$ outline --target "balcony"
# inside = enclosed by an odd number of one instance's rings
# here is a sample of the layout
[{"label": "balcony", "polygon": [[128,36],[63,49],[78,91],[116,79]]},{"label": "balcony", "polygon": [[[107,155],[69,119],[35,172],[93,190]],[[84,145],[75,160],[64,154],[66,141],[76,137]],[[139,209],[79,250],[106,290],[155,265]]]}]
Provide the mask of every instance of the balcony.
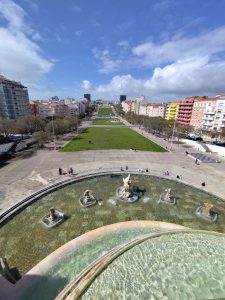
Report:
[{"label": "balcony", "polygon": [[205,115],[214,115],[216,113],[214,112],[206,112]]},{"label": "balcony", "polygon": [[189,123],[190,119],[190,118],[179,116],[178,116],[177,120],[181,120],[188,121]]},{"label": "balcony", "polygon": [[215,119],[212,117],[203,117],[202,120],[214,121],[213,120]]},{"label": "balcony", "polygon": [[190,109],[186,110],[180,110],[178,111],[179,115],[180,113],[191,114],[192,112],[192,110],[188,110]]}]

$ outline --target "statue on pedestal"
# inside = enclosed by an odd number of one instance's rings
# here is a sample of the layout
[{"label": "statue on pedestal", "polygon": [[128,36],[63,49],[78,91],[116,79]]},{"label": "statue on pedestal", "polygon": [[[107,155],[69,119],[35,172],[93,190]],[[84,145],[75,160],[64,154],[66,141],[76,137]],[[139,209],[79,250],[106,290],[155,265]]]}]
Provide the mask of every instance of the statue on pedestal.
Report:
[{"label": "statue on pedestal", "polygon": [[97,203],[97,201],[93,195],[92,195],[90,190],[86,190],[84,193],[83,198],[82,196],[79,200],[81,205],[86,207],[89,206],[93,205]]},{"label": "statue on pedestal", "polygon": [[64,221],[65,220],[65,216],[63,212],[58,210],[59,209],[50,208],[49,211],[49,213],[43,217],[42,218],[41,220],[44,225],[49,228],[52,228],[58,225]]},{"label": "statue on pedestal", "polygon": [[123,184],[124,182],[122,192],[125,197],[129,197],[130,193],[130,184],[131,186],[130,174],[125,178],[123,178]]},{"label": "statue on pedestal", "polygon": [[175,197],[171,195],[171,188],[167,188],[169,189],[165,189],[164,193],[161,194],[159,199],[158,199],[157,203],[163,203],[176,204],[176,199]]},{"label": "statue on pedestal", "polygon": [[218,218],[218,214],[216,212],[212,211],[213,205],[209,203],[204,203],[204,205],[197,208],[196,211],[196,215],[204,219],[212,222],[216,222],[217,218]]},{"label": "statue on pedestal", "polygon": [[123,178],[123,186],[118,187],[116,191],[116,195],[122,200],[128,202],[132,202],[130,203],[137,201],[140,196],[140,194],[136,187],[131,188],[131,185],[130,174],[125,178]]},{"label": "statue on pedestal", "polygon": [[55,214],[55,209],[54,208],[50,208],[49,211],[49,217],[50,221],[54,221],[56,217]]}]

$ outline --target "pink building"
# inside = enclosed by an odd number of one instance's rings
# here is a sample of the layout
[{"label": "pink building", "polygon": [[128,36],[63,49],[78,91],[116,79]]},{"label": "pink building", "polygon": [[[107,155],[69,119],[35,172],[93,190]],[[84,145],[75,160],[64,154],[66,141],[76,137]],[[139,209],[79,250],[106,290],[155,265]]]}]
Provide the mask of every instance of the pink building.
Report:
[{"label": "pink building", "polygon": [[179,108],[177,118],[177,123],[181,125],[186,126],[190,125],[190,123],[192,112],[194,102],[197,97],[196,96],[194,97],[185,98],[179,105]]},{"label": "pink building", "polygon": [[132,102],[133,101],[123,101],[122,104],[123,111],[126,113],[131,112]]}]

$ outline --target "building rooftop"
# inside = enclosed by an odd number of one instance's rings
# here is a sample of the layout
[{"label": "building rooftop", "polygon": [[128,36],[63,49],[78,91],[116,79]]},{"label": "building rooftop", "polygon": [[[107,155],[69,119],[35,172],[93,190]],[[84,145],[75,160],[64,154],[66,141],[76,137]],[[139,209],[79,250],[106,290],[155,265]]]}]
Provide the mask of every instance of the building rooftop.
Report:
[{"label": "building rooftop", "polygon": [[8,84],[17,85],[18,87],[27,88],[20,83],[22,82],[11,80],[10,80],[1,75],[0,76],[0,85],[1,83],[6,84]]}]

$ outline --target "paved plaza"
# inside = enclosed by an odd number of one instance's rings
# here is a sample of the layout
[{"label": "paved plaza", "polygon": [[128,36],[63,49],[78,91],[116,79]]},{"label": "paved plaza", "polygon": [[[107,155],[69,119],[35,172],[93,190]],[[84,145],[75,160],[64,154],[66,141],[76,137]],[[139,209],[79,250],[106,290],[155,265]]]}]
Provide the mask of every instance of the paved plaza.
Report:
[{"label": "paved plaza", "polygon": [[[127,165],[129,169],[136,170],[141,169],[145,170],[148,169],[150,174],[161,176],[168,170],[170,175],[165,178],[177,180],[177,175],[182,176],[182,182],[192,185],[225,199],[225,175],[224,166],[225,162],[222,158],[212,154],[212,158],[220,160],[221,163],[208,164],[206,163],[197,165],[194,160],[184,153],[188,150],[181,145],[172,144],[172,151],[164,153],[143,151],[123,150],[104,150],[90,151],[72,152],[68,153],[45,149],[36,151],[31,149],[22,152],[14,158],[1,165],[0,172],[0,214],[4,212],[8,208],[34,192],[54,183],[68,178],[68,175],[59,176],[58,171],[60,166],[66,173],[70,167],[72,167],[76,177],[83,174],[99,170],[116,170],[120,171],[121,167],[125,169]],[[163,139],[147,133],[137,127],[132,127],[132,129],[149,138],[164,147],[170,150],[170,143]],[[75,133],[56,142],[59,144],[63,144],[72,137]],[[90,121],[82,124],[83,128],[90,126]],[[200,184],[205,181],[205,188]]]}]

